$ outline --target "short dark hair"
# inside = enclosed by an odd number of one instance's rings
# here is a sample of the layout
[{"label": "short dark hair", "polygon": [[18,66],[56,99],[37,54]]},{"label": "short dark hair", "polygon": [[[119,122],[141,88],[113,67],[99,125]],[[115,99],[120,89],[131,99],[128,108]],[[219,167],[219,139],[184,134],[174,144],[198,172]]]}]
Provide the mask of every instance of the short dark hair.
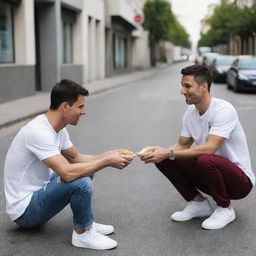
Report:
[{"label": "short dark hair", "polygon": [[194,64],[196,65],[193,65],[186,67],[181,70],[181,74],[184,75],[190,75],[194,77],[194,79],[198,85],[200,85],[204,83],[205,81],[208,85],[208,90],[210,93],[210,89],[212,81],[212,76],[209,70],[206,66],[202,65]]},{"label": "short dark hair", "polygon": [[70,106],[74,105],[72,104],[77,101],[79,95],[88,96],[89,94],[88,90],[83,87],[75,82],[71,80],[67,79],[63,79],[55,84],[51,91],[51,98],[50,109],[52,110],[56,110],[63,102],[67,102]]}]

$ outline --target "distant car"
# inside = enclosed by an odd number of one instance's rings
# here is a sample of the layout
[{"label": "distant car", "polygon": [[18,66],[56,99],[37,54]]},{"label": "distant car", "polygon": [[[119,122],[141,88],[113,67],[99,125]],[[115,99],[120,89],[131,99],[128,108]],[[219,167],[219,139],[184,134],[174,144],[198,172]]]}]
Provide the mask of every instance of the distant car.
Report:
[{"label": "distant car", "polygon": [[236,92],[243,91],[256,91],[256,57],[252,57],[246,56],[248,57],[240,57],[234,60],[230,69],[228,70],[227,75],[227,87],[228,89],[232,89]]},{"label": "distant car", "polygon": [[212,62],[217,55],[218,57],[218,53],[214,52],[208,52],[210,53],[205,53],[203,56],[202,64],[208,67],[212,64]]},{"label": "distant car", "polygon": [[195,59],[195,64],[201,65],[203,60],[203,57],[201,56],[196,56]]},{"label": "distant car", "polygon": [[209,67],[209,68],[212,73],[214,83],[215,82],[226,82],[227,72],[235,58],[235,56],[225,55],[217,55],[212,62],[212,63]]}]

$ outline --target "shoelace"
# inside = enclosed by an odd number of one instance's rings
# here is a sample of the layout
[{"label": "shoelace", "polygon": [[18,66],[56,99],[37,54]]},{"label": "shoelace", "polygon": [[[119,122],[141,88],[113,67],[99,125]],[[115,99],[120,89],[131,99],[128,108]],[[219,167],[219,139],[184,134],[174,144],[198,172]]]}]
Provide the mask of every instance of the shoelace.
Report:
[{"label": "shoelace", "polygon": [[87,231],[90,233],[93,238],[101,238],[106,237],[104,235],[99,232],[93,227],[92,227]]},{"label": "shoelace", "polygon": [[224,210],[220,208],[216,208],[212,215],[211,216],[211,217],[216,218],[216,214],[217,216],[221,210]]}]

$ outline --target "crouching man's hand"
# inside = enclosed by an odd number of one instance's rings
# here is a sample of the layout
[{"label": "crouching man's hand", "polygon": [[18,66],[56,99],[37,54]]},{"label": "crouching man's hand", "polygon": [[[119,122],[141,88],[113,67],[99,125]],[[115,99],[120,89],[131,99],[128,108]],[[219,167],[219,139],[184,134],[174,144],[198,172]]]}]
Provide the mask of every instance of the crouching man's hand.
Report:
[{"label": "crouching man's hand", "polygon": [[166,148],[164,148],[157,146],[150,146],[143,149],[138,153],[137,154],[140,158],[140,159],[146,163],[159,163],[168,158],[170,153],[170,149]]},{"label": "crouching man's hand", "polygon": [[108,165],[109,166],[120,169],[122,169],[129,165],[132,161],[136,155],[133,153],[132,152],[128,154],[129,151],[120,149],[120,150],[109,151],[102,154],[106,158]]}]

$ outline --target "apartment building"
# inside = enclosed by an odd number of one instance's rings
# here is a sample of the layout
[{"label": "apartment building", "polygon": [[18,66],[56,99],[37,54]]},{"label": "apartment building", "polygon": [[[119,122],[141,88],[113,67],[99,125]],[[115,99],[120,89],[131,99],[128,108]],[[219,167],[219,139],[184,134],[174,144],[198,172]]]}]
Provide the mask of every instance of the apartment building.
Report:
[{"label": "apartment building", "polygon": [[31,95],[39,91],[49,91],[55,82],[64,78],[72,79],[82,84],[125,72],[130,72],[136,69],[143,69],[149,67],[149,53],[147,32],[143,30],[141,20],[135,18],[138,14],[143,19],[143,2],[136,0],[75,0],[0,0],[0,86],[1,90],[0,103]]},{"label": "apartment building", "polygon": [[143,15],[143,1],[121,0],[106,0],[106,74],[109,76],[121,73],[138,69],[148,68],[150,65],[149,52],[148,33],[142,29]]},{"label": "apartment building", "polygon": [[12,0],[8,1],[0,1],[0,87],[1,91],[0,96],[0,103],[8,100],[33,94],[35,90],[35,49],[34,18],[34,1],[29,1]]}]

